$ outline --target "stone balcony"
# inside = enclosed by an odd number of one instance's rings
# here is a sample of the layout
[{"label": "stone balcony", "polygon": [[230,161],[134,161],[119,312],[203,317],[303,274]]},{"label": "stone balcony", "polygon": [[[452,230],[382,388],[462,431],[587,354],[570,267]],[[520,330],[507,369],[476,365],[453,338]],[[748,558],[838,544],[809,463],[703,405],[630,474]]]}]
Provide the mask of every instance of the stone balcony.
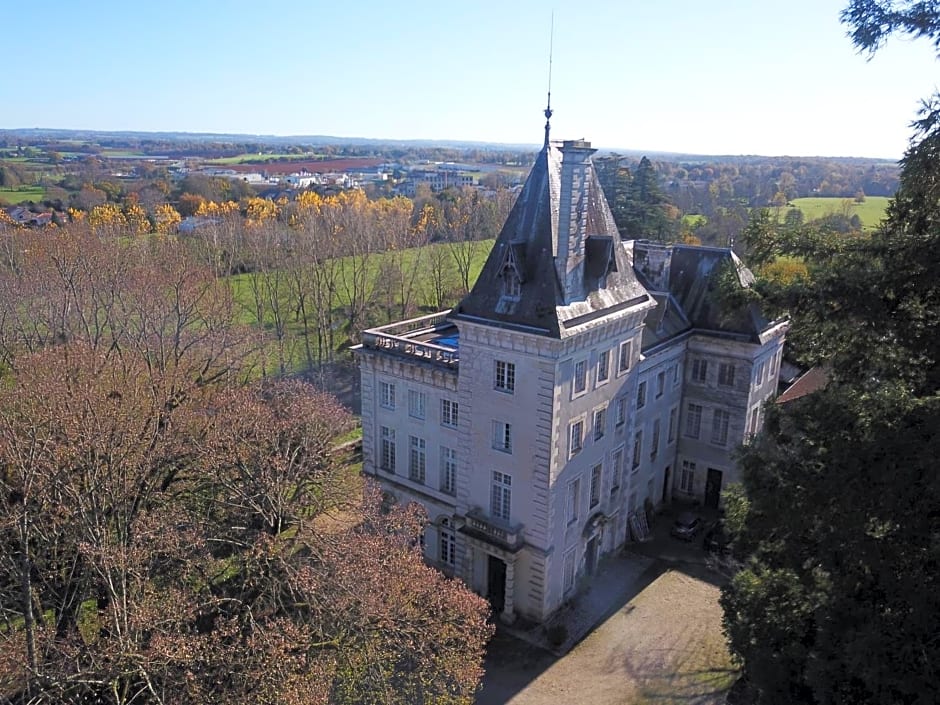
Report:
[{"label": "stone balcony", "polygon": [[423,361],[457,371],[459,360],[457,327],[447,319],[450,310],[369,329],[363,332],[361,348],[388,353]]},{"label": "stone balcony", "polygon": [[480,508],[473,508],[466,513],[464,524],[460,531],[484,541],[495,544],[512,552],[518,551],[524,545],[524,526],[520,524],[511,525],[506,522],[490,517]]}]

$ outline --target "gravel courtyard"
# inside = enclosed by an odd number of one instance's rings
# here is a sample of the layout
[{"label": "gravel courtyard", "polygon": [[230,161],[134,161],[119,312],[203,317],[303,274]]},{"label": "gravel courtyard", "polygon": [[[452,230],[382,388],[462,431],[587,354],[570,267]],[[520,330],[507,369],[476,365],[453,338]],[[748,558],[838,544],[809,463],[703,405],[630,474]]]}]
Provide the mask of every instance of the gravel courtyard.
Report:
[{"label": "gravel courtyard", "polygon": [[562,659],[502,632],[495,637],[486,659],[487,672],[476,705],[544,705],[556,703],[568,705],[719,705],[738,675],[724,644],[718,600],[719,589],[703,566],[657,561],[639,582],[637,592]]}]

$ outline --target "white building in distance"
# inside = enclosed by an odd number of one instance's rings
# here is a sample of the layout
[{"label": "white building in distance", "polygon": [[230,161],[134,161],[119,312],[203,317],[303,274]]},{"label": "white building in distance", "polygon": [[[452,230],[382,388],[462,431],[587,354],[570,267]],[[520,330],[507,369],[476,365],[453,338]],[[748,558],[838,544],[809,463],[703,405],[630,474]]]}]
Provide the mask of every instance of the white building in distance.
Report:
[{"label": "white building in distance", "polygon": [[594,170],[588,141],[551,142],[547,139],[474,287],[456,309],[365,331],[360,345],[364,471],[398,502],[420,502],[429,515],[425,546],[427,560],[489,598],[501,618],[544,621],[593,575],[602,556],[623,546],[640,527],[644,507],[680,499],[718,506],[722,486],[739,479],[730,452],[760,428],[762,404],[774,394],[787,323],[765,320],[757,309],[726,291],[751,284],[752,276],[730,249],[622,241]]}]

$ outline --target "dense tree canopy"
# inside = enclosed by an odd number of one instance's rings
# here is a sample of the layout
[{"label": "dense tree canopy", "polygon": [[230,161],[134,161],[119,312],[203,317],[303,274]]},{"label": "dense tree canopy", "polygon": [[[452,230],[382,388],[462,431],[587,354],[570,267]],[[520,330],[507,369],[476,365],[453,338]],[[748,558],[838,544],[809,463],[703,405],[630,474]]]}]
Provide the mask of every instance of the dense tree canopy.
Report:
[{"label": "dense tree canopy", "polygon": [[[769,412],[764,433],[741,454],[749,508],[738,547],[745,565],[724,591],[725,624],[732,648],[742,658],[755,700],[760,703],[932,704],[940,687],[940,486],[935,466],[940,447],[940,335],[940,287],[935,273],[940,270],[940,124],[929,104],[902,165],[901,185],[882,228],[870,237],[842,241],[796,228],[787,234],[774,227],[763,228],[765,255],[796,253],[805,258],[808,275],[789,287],[765,289],[792,312],[805,357],[828,366],[830,381],[825,389]],[[899,3],[853,2],[845,15],[861,48],[875,49],[891,31],[911,31],[909,21],[934,41],[940,34],[937,3],[906,3],[901,15],[891,9]]]}]

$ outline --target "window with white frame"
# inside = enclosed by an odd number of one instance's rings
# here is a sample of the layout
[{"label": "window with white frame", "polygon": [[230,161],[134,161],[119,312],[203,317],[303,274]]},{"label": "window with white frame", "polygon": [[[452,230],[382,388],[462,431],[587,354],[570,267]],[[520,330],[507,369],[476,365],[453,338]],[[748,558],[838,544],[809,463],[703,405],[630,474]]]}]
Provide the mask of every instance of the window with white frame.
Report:
[{"label": "window with white frame", "polygon": [[749,437],[753,437],[757,432],[759,428],[759,422],[760,408],[758,404],[749,411],[747,426],[747,433]]},{"label": "window with white frame", "polygon": [[409,479],[415,482],[423,484],[426,478],[426,443],[425,439],[414,436],[409,436]]},{"label": "window with white frame", "polygon": [[724,362],[720,362],[718,369],[718,386],[733,387],[735,380],[735,367],[734,363]]},{"label": "window with white frame", "polygon": [[574,456],[582,450],[583,446],[584,421],[580,419],[571,423],[569,429],[569,457]]},{"label": "window with white frame", "polygon": [[602,384],[608,380],[609,376],[609,360],[610,354],[609,350],[603,350],[598,353],[598,356],[596,372],[596,384]]},{"label": "window with white frame", "polygon": [[515,364],[499,360],[495,360],[494,384],[494,388],[499,391],[511,394],[514,393],[515,379]]},{"label": "window with white frame", "polygon": [[426,400],[427,396],[424,392],[416,390],[408,390],[408,398],[409,416],[418,419],[424,419],[426,414]]},{"label": "window with white frame", "polygon": [[763,382],[765,364],[762,360],[756,368],[755,376],[754,381],[754,388],[756,389],[760,387]]},{"label": "window with white frame", "polygon": [[570,480],[567,487],[566,502],[566,524],[570,525],[576,522],[579,516],[580,506],[580,477]]},{"label": "window with white frame", "polygon": [[655,395],[657,399],[663,396],[665,387],[665,379],[666,375],[665,371],[661,371],[657,374],[656,383],[656,395]]},{"label": "window with white frame", "polygon": [[511,512],[511,489],[512,479],[510,475],[497,471],[493,471],[492,476],[491,507],[491,515],[495,518],[506,521],[510,520]]},{"label": "window with white frame", "polygon": [[730,418],[730,413],[724,410],[716,409],[713,412],[711,442],[717,445],[723,446],[727,444]]},{"label": "window with white frame", "polygon": [[672,366],[672,371],[673,387],[677,387],[680,383],[679,366],[677,363]]},{"label": "window with white frame", "polygon": [[600,501],[603,470],[603,465],[599,463],[593,466],[591,473],[589,508],[593,508],[598,505]]},{"label": "window with white frame", "polygon": [[778,375],[782,354],[782,349],[773,356],[770,369],[769,378],[773,379],[777,377]]},{"label": "window with white frame", "polygon": [[703,358],[696,358],[693,360],[692,371],[692,382],[705,383],[707,380],[707,375],[708,361]]},{"label": "window with white frame", "polygon": [[494,420],[492,424],[493,432],[493,448],[500,451],[508,453],[512,453],[512,428],[511,424],[502,421]]},{"label": "window with white frame", "polygon": [[643,433],[641,429],[635,432],[632,462],[632,471],[636,472],[639,468],[641,460],[642,447]]},{"label": "window with white frame", "polygon": [[396,401],[395,384],[390,382],[380,381],[380,405],[384,408],[392,410],[395,410]]},{"label": "window with white frame", "polygon": [[621,446],[614,450],[611,456],[611,484],[610,491],[611,495],[615,495],[619,490],[622,474],[622,470],[624,454],[624,447]]},{"label": "window with white frame", "polygon": [[456,536],[449,519],[444,518],[441,522],[439,530],[440,556],[440,562],[445,565],[454,567],[456,559]]},{"label": "window with white frame", "polygon": [[657,457],[660,443],[661,429],[661,420],[658,418],[653,420],[651,443],[651,449],[650,451],[651,459],[655,459]]},{"label": "window with white frame", "polygon": [[573,590],[575,585],[576,571],[576,562],[575,549],[573,548],[565,553],[564,558],[564,593],[567,594]]},{"label": "window with white frame", "polygon": [[456,490],[457,457],[455,449],[441,446],[441,463],[440,486],[441,491],[450,495],[455,495]]},{"label": "window with white frame", "polygon": [[577,395],[586,391],[586,374],[587,364],[585,360],[581,360],[576,362],[574,366],[573,385],[573,394]]},{"label": "window with white frame", "polygon": [[380,467],[384,470],[394,473],[396,468],[396,453],[395,430],[385,426],[380,427]]},{"label": "window with white frame", "polygon": [[678,412],[678,407],[670,408],[667,436],[667,444],[672,444],[676,438],[676,428]]},{"label": "window with white frame", "polygon": [[625,424],[626,408],[626,397],[620,397],[616,400],[615,411],[615,425],[619,428]]},{"label": "window with white frame", "polygon": [[687,407],[685,431],[686,437],[696,439],[700,438],[702,413],[703,409],[701,405],[689,403]]},{"label": "window with white frame", "polygon": [[636,408],[640,409],[644,407],[646,403],[646,391],[647,385],[646,381],[641,381],[638,386],[636,400]]},{"label": "window with white frame", "polygon": [[683,460],[680,475],[679,490],[688,494],[692,494],[694,490],[695,474],[696,466],[694,462]]},{"label": "window with white frame", "polygon": [[458,424],[458,402],[447,399],[442,399],[441,404],[441,424],[448,427],[456,428]]},{"label": "window with white frame", "polygon": [[618,358],[618,374],[622,374],[628,372],[632,364],[632,346],[632,340],[622,342],[619,347]]},{"label": "window with white frame", "polygon": [[602,439],[606,431],[606,415],[607,411],[606,407],[603,407],[594,411],[593,418],[593,437],[595,441]]}]

